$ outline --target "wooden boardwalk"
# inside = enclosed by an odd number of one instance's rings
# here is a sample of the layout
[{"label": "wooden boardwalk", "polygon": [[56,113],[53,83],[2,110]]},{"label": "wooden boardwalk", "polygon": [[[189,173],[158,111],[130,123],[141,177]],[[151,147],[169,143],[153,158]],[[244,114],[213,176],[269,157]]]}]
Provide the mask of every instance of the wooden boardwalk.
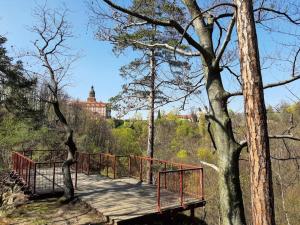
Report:
[{"label": "wooden boardwalk", "polygon": [[[192,216],[195,208],[205,206],[203,182],[203,168],[198,166],[176,163],[140,156],[119,156],[102,153],[93,154],[85,153],[79,153],[77,156],[77,163],[72,169],[73,182],[77,185],[76,196],[106,217],[107,221],[116,224],[121,224],[121,222],[167,212],[182,211],[191,209]],[[12,175],[30,191],[33,196],[40,196],[44,194],[62,192],[63,180],[61,167],[62,161],[36,162],[19,152],[14,152],[12,156],[13,168]],[[155,185],[150,185],[140,182],[142,180],[147,180],[146,175],[147,165],[150,164],[153,170]],[[101,171],[108,176],[106,177],[100,175]],[[117,179],[107,178],[110,176]],[[128,177],[135,177],[135,179]]]},{"label": "wooden boardwalk", "polygon": [[[156,187],[152,185],[143,184],[132,178],[111,179],[98,175],[86,175],[81,172],[78,176],[78,187],[75,194],[83,201],[89,204],[93,208],[105,216],[107,220],[115,224],[119,224],[119,222],[159,213],[157,209],[157,196]],[[167,191],[163,191],[161,194],[161,202],[167,203],[167,207],[162,208],[163,211],[183,209],[178,202],[178,194]],[[187,209],[191,206],[199,207],[204,205],[205,201],[193,198],[185,199],[185,209]]]}]

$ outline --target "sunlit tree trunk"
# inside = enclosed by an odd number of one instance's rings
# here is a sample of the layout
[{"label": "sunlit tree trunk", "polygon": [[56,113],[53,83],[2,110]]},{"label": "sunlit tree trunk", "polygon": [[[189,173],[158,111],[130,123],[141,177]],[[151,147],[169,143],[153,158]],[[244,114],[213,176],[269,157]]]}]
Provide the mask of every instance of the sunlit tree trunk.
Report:
[{"label": "sunlit tree trunk", "polygon": [[241,60],[241,71],[243,83],[243,93],[245,101],[245,107],[247,130],[247,139],[250,158],[251,199],[252,205],[252,223],[255,225],[268,225],[275,224],[274,205],[274,201],[272,183],[272,178],[270,154],[266,110],[264,100],[263,86],[260,66],[258,44],[254,18],[252,1],[236,0],[237,8],[237,26],[240,56]]},{"label": "sunlit tree trunk", "polygon": [[[156,68],[155,55],[155,51],[152,49],[150,52],[150,86],[149,101],[149,105],[148,126],[148,133],[147,152],[147,156],[151,158],[153,158],[154,152],[154,121],[155,93],[155,86]],[[152,184],[153,177],[152,166],[152,161],[149,161],[147,167],[147,183]]]},{"label": "sunlit tree trunk", "polygon": [[[210,107],[210,113],[207,117],[207,119],[211,125],[211,134],[217,150],[219,173],[219,177],[218,181],[219,185],[220,206],[222,225],[242,225],[246,224],[239,174],[239,158],[241,147],[236,141],[234,137],[232,125],[230,117],[228,113],[227,104],[226,92],[223,85],[219,67],[219,65],[214,65],[214,61],[216,56],[214,51],[212,35],[213,31],[213,21],[208,20],[205,24],[203,19],[200,17],[194,20],[193,24],[198,36],[200,40],[200,44],[205,48],[207,55],[201,57],[202,63],[204,70],[206,82],[206,90],[207,90]],[[196,2],[192,0],[183,0],[190,12],[192,18],[196,18],[200,14],[200,9]]]}]

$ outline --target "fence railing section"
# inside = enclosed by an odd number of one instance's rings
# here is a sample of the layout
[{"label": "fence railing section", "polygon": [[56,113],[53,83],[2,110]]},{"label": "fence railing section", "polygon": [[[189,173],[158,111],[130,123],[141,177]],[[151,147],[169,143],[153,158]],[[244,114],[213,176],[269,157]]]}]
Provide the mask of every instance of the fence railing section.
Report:
[{"label": "fence railing section", "polygon": [[66,159],[67,155],[67,154],[66,150],[62,149],[50,150],[36,150],[28,149],[30,150],[25,150],[21,152],[20,153],[36,162],[54,162],[63,161]]},{"label": "fence railing section", "polygon": [[[14,173],[18,176],[31,192],[33,194],[44,194],[62,192],[63,190],[63,179],[62,168],[63,160],[57,161],[56,162],[57,158],[53,154],[60,154],[57,152],[48,151],[47,154],[42,155],[43,159],[33,157],[36,153],[31,152],[27,151],[27,156],[26,156],[19,152],[12,152],[12,164]],[[77,186],[77,176],[76,163],[72,172],[72,178],[76,189]],[[42,151],[39,151],[36,152],[42,152]],[[45,153],[46,151],[43,151]]]},{"label": "fence railing section", "polygon": [[[147,171],[151,166],[152,176],[152,180],[150,183],[157,186],[157,207],[159,211],[167,207],[180,204],[182,207],[190,201],[195,201],[195,199],[204,200],[203,185],[203,168],[195,165],[184,164],[161,160],[140,156],[121,156],[102,153],[92,153],[94,154],[78,152],[77,155],[78,167],[78,171],[88,175],[93,173],[101,174],[114,179],[126,176],[127,177],[132,177],[141,181],[147,181]],[[171,196],[170,193],[174,193]]]},{"label": "fence railing section", "polygon": [[89,153],[77,152],[76,157],[78,164],[77,163],[78,171],[79,172],[84,173],[88,175],[91,174],[95,173],[99,173],[103,175],[114,179],[117,178],[121,177],[128,176],[127,170],[128,166],[128,157],[126,156],[117,155],[113,155],[105,153]]},{"label": "fence railing section", "polygon": [[12,161],[13,171],[21,178],[25,185],[26,185],[29,187],[34,187],[35,185],[36,179],[36,175],[35,171],[36,166],[35,162],[30,159],[27,157],[19,153],[15,152],[13,152],[12,157]]},{"label": "fence railing section", "polygon": [[[115,155],[104,153],[92,153],[76,152],[76,163],[72,167],[72,178],[77,188],[77,171],[88,175],[93,174],[100,174],[114,179],[122,177],[132,177],[141,181],[145,181],[157,186],[157,206],[158,212],[173,205],[179,205],[183,207],[191,201],[200,200],[204,200],[203,172],[203,168],[195,165],[184,164],[140,156],[132,156]],[[13,169],[23,181],[34,193],[41,192],[55,192],[63,189],[63,185],[62,164],[67,155],[62,151],[49,151],[35,150],[24,152],[24,155],[20,153],[14,152],[12,156],[13,164]],[[151,167],[152,175],[151,183],[148,179],[147,172]]]},{"label": "fence railing section", "polygon": [[140,180],[141,181],[147,181],[147,174],[148,168],[152,167],[151,168],[152,174],[152,181],[151,183],[155,184],[157,181],[157,176],[159,171],[173,170],[186,169],[199,168],[199,166],[186,164],[172,162],[164,160],[160,160],[152,158],[140,156],[135,156],[131,155],[130,157],[129,155],[129,173],[130,177],[133,177]]},{"label": "fence railing section", "polygon": [[[203,185],[203,168],[191,168],[187,169],[172,170],[160,171],[158,172],[157,189],[157,207],[159,212],[162,209],[168,207],[172,207],[172,205],[179,205],[183,207],[188,203],[194,201],[195,199],[204,200]],[[168,197],[167,192],[175,193],[175,195]]]}]

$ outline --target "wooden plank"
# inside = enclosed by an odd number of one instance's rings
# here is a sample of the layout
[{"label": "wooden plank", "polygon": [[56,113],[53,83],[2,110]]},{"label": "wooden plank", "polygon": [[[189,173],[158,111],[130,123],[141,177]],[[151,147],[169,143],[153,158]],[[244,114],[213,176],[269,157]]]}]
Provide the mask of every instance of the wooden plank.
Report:
[{"label": "wooden plank", "polygon": [[[76,195],[83,201],[87,202],[92,207],[108,218],[116,224],[119,222],[158,213],[157,210],[157,194],[155,186],[144,184],[132,178],[112,179],[100,176],[101,175],[92,175],[88,176],[84,174],[78,174],[78,188],[76,191]],[[182,208],[178,200],[178,193],[174,193],[162,190],[161,195],[161,201],[164,203],[168,203],[168,208],[163,208],[163,211],[185,210],[189,208],[203,206],[203,202],[196,199],[190,198],[186,205],[186,209]]]}]

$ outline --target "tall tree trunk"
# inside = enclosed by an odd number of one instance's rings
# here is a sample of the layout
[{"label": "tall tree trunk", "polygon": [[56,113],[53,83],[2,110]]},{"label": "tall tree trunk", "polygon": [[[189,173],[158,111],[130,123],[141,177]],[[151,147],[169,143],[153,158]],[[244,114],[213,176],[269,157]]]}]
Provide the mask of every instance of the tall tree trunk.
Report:
[{"label": "tall tree trunk", "polygon": [[206,86],[210,107],[210,115],[207,116],[210,126],[211,135],[217,149],[219,173],[218,183],[219,183],[220,206],[222,225],[245,225],[246,223],[244,211],[243,201],[239,175],[239,158],[241,147],[235,140],[232,127],[231,120],[228,114],[226,92],[223,85],[218,63],[216,64],[214,60],[216,58],[213,46],[213,40],[212,36],[213,30],[213,21],[210,17],[206,20],[200,16],[201,12],[200,8],[195,0],[183,0],[190,12],[192,18],[198,18],[193,20],[193,25],[199,38],[200,45],[204,48],[207,54],[206,56],[202,55],[201,59],[205,74]]},{"label": "tall tree trunk", "polygon": [[[155,52],[153,48],[150,52],[150,85],[149,104],[148,126],[148,133],[147,152],[147,156],[151,158],[153,158],[154,152],[154,116],[155,96],[155,87],[156,69]],[[147,167],[147,183],[152,184],[153,177],[152,166],[152,161],[149,161]]]},{"label": "tall tree trunk", "polygon": [[243,202],[242,193],[240,185],[239,170],[239,158],[241,147],[235,140],[234,138],[231,120],[228,113],[226,99],[222,97],[225,93],[221,79],[220,72],[218,71],[210,71],[209,68],[206,72],[207,79],[207,83],[206,87],[210,104],[211,115],[208,116],[208,120],[211,125],[212,138],[217,149],[219,173],[218,181],[219,185],[220,206],[221,216],[221,221],[223,225],[242,225],[246,224]]},{"label": "tall tree trunk", "polygon": [[247,139],[250,156],[250,171],[251,189],[252,211],[252,221],[254,225],[268,225],[275,224],[274,201],[272,183],[272,176],[267,122],[266,111],[264,100],[263,87],[261,72],[257,39],[253,10],[253,5],[252,0],[247,1],[241,0],[236,0],[237,8],[237,27],[239,47],[241,62],[241,71],[243,82],[243,93],[245,101],[245,108],[247,127]]}]

